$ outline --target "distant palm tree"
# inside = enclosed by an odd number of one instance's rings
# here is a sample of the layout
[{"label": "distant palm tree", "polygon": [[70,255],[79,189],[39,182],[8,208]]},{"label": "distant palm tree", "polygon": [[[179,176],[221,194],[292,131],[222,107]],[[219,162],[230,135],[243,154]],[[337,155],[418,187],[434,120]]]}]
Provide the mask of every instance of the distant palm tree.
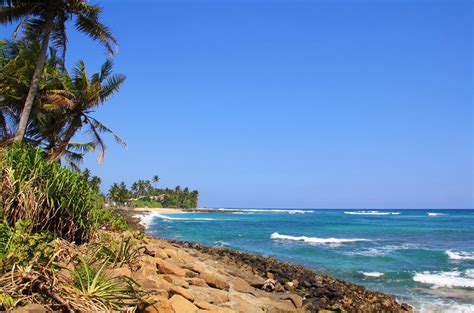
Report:
[{"label": "distant palm tree", "polygon": [[116,41],[109,28],[99,21],[99,16],[102,10],[99,6],[87,4],[85,0],[45,0],[41,1],[21,0],[0,0],[0,24],[8,24],[20,22],[14,34],[14,38],[23,27],[25,35],[28,39],[40,41],[40,49],[38,55],[35,69],[24,105],[14,140],[17,141],[22,141],[25,134],[30,114],[37,92],[43,70],[50,41],[55,46],[61,49],[65,56],[67,39],[66,30],[66,22],[74,18],[75,22],[75,28],[79,31],[84,33],[93,39],[102,43],[111,54],[114,54],[113,45],[116,45]]},{"label": "distant palm tree", "polygon": [[160,181],[160,177],[158,175],[154,175],[152,179],[152,180],[155,185],[159,183]]}]

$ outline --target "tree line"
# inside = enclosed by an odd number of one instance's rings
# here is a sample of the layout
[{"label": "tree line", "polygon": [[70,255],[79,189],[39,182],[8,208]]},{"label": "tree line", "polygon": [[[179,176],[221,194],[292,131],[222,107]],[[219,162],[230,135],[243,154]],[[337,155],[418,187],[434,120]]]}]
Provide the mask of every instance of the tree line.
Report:
[{"label": "tree line", "polygon": [[129,189],[124,182],[117,183],[113,183],[108,192],[107,197],[112,201],[119,205],[127,205],[131,206],[135,205],[152,207],[153,206],[157,206],[173,208],[194,208],[198,207],[199,192],[196,190],[191,191],[188,187],[183,188],[178,185],[173,189],[167,188],[163,189],[155,187],[161,179],[156,175],[150,180],[139,180],[133,183]]}]

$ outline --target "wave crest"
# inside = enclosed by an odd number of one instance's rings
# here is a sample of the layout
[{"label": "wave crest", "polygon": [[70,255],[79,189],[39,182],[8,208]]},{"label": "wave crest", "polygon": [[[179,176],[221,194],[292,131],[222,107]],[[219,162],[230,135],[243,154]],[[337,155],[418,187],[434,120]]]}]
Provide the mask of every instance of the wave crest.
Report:
[{"label": "wave crest", "polygon": [[327,238],[310,237],[304,236],[295,236],[283,235],[276,232],[271,234],[270,238],[273,239],[289,240],[296,241],[302,241],[306,243],[317,244],[328,244],[337,245],[345,243],[349,243],[365,241],[370,241],[366,239],[357,239],[359,238],[349,239]]},{"label": "wave crest", "polygon": [[375,278],[378,278],[384,276],[384,273],[378,272],[358,272],[367,277]]},{"label": "wave crest", "polygon": [[344,214],[351,215],[398,215],[401,213],[399,212],[389,212],[371,211],[345,211]]},{"label": "wave crest", "polygon": [[441,216],[446,215],[448,214],[442,213],[438,213],[428,212],[428,214],[427,212],[428,216]]},{"label": "wave crest", "polygon": [[474,280],[468,271],[464,273],[457,271],[444,272],[440,272],[434,273],[425,271],[421,273],[415,273],[413,280],[421,283],[426,284],[433,285],[433,287],[443,287],[452,288],[456,287],[461,288],[474,288]]},{"label": "wave crest", "polygon": [[457,251],[448,250],[444,252],[449,256],[450,259],[455,260],[474,260],[474,253],[472,253],[461,251],[455,252]]}]

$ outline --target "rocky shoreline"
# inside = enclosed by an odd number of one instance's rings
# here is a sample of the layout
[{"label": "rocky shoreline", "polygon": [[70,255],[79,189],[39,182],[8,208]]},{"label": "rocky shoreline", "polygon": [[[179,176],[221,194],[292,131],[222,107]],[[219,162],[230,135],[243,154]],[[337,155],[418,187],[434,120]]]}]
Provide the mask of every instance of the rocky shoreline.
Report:
[{"label": "rocky shoreline", "polygon": [[[334,278],[327,274],[317,273],[302,266],[285,263],[272,258],[237,251],[225,248],[215,248],[190,242],[156,239],[148,239],[159,243],[175,250],[164,259],[173,259],[173,255],[187,255],[186,260],[173,260],[185,263],[184,268],[193,270],[195,264],[213,264],[214,269],[218,269],[217,274],[227,277],[224,281],[240,280],[240,284],[245,284],[245,289],[252,297],[254,306],[259,297],[263,299],[272,299],[277,304],[273,306],[275,312],[370,312],[413,312],[412,306],[404,303],[398,303],[394,297],[383,293],[368,291],[365,287]],[[134,227],[144,230],[138,219],[133,216],[130,211],[125,210],[121,212]],[[252,312],[241,308],[245,300],[240,305],[224,303],[224,307],[240,312]],[[283,299],[290,300],[294,307],[283,308],[278,302]],[[266,306],[272,306],[264,300],[259,312],[265,311]],[[188,275],[200,277],[200,271]]]},{"label": "rocky shoreline", "polygon": [[[413,312],[412,307],[405,303],[398,303],[393,296],[382,293],[369,291],[364,287],[343,280],[335,279],[329,275],[316,272],[299,265],[295,265],[280,261],[273,258],[245,253],[225,248],[214,248],[196,243],[177,241],[169,241],[184,249],[193,249],[205,254],[210,258],[218,262],[244,268],[265,279],[274,281],[272,292],[279,293],[294,293],[302,298],[302,306],[305,312],[322,312],[326,311],[347,312],[361,311],[366,312]],[[256,288],[263,288],[257,284]]]}]

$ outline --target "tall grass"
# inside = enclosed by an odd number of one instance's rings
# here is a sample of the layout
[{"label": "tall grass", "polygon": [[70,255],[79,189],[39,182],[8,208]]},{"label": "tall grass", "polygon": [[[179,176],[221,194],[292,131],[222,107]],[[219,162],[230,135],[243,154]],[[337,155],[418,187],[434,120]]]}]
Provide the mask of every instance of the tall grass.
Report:
[{"label": "tall grass", "polygon": [[21,220],[30,222],[27,231],[32,232],[50,231],[56,235],[70,241],[82,242],[88,239],[91,230],[97,223],[98,209],[98,196],[93,190],[87,181],[77,173],[73,172],[56,162],[50,162],[45,159],[43,150],[26,145],[16,145],[0,150],[0,215],[12,225]]}]

